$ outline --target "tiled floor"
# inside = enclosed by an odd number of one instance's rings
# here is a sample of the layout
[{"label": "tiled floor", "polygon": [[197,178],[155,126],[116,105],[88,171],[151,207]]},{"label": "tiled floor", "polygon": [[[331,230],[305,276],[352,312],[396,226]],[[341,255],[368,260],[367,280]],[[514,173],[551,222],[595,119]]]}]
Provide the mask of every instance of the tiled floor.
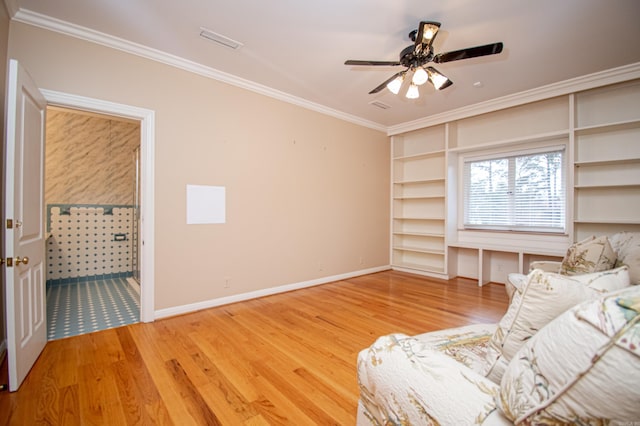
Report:
[{"label": "tiled floor", "polygon": [[109,279],[67,284],[47,286],[47,315],[48,339],[53,340],[139,322],[139,295],[131,287],[124,278]]}]

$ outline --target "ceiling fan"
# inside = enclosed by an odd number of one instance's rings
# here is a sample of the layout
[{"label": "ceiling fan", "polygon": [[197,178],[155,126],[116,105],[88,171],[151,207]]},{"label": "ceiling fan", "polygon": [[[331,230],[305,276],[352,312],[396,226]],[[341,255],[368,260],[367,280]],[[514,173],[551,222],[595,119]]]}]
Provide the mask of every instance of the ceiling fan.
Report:
[{"label": "ceiling fan", "polygon": [[431,66],[424,66],[432,61],[436,64],[501,53],[503,49],[503,42],[498,42],[449,52],[434,54],[432,45],[440,27],[441,23],[430,21],[421,21],[418,29],[409,33],[409,38],[415,43],[401,50],[398,61],[384,61],[350,60],[345,61],[345,65],[368,66],[403,66],[407,68],[397,73],[369,92],[369,94],[378,93],[386,87],[394,94],[398,94],[408,73],[412,75],[411,82],[406,94],[407,98],[414,99],[419,97],[418,86],[430,81],[436,90],[441,90],[453,84],[451,80]]}]

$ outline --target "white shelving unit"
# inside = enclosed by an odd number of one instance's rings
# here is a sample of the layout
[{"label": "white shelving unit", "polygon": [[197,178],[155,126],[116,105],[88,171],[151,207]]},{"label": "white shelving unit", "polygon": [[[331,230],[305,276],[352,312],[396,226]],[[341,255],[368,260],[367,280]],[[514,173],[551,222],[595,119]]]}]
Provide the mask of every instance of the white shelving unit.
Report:
[{"label": "white shelving unit", "polygon": [[[477,279],[480,285],[490,281],[504,282],[508,272],[527,272],[529,263],[535,260],[560,260],[571,243],[593,235],[611,234],[622,231],[640,231],[640,80],[636,79],[562,95],[453,120],[392,136],[392,244],[391,263],[394,268],[446,278],[459,275]],[[529,235],[464,230],[460,222],[459,173],[462,158],[468,154],[535,148],[542,146],[564,145],[569,166],[567,178],[568,188],[567,229],[564,235]]]},{"label": "white shelving unit", "polygon": [[445,126],[443,125],[394,137],[392,141],[393,172],[392,207],[392,265],[398,269],[404,269],[414,272],[441,275],[445,274],[445,192],[446,186],[445,171]]},{"label": "white shelving unit", "polygon": [[611,234],[621,231],[640,231],[640,82],[632,81],[582,92],[575,95],[575,103],[574,190],[574,240],[580,240],[591,235]]}]

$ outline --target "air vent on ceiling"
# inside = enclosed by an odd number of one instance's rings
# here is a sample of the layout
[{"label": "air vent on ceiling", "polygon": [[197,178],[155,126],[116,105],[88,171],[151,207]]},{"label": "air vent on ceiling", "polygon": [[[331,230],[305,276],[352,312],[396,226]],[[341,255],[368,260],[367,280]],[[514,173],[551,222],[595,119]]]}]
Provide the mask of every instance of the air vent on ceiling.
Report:
[{"label": "air vent on ceiling", "polygon": [[244,45],[239,42],[214,32],[205,28],[201,27],[200,30],[200,36],[211,41],[213,41],[227,47],[234,49],[238,49]]},{"label": "air vent on ceiling", "polygon": [[382,109],[387,109],[391,108],[391,106],[380,101],[375,100],[370,102],[369,103],[369,104]]}]

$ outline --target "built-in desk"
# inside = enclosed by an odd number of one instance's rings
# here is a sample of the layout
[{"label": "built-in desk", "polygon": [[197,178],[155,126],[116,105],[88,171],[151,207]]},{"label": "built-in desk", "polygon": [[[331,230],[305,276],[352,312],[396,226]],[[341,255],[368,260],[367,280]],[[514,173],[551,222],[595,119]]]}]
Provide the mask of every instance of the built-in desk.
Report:
[{"label": "built-in desk", "polygon": [[559,250],[536,248],[526,248],[514,246],[502,245],[492,245],[462,242],[448,243],[448,270],[450,276],[458,276],[458,249],[466,249],[466,251],[473,251],[477,257],[477,269],[478,285],[481,286],[491,281],[492,262],[492,258],[499,253],[503,258],[505,254],[508,256],[513,256],[514,265],[517,257],[517,270],[510,270],[510,272],[528,273],[530,263],[534,261],[543,260],[561,260],[564,256],[567,250]]}]

